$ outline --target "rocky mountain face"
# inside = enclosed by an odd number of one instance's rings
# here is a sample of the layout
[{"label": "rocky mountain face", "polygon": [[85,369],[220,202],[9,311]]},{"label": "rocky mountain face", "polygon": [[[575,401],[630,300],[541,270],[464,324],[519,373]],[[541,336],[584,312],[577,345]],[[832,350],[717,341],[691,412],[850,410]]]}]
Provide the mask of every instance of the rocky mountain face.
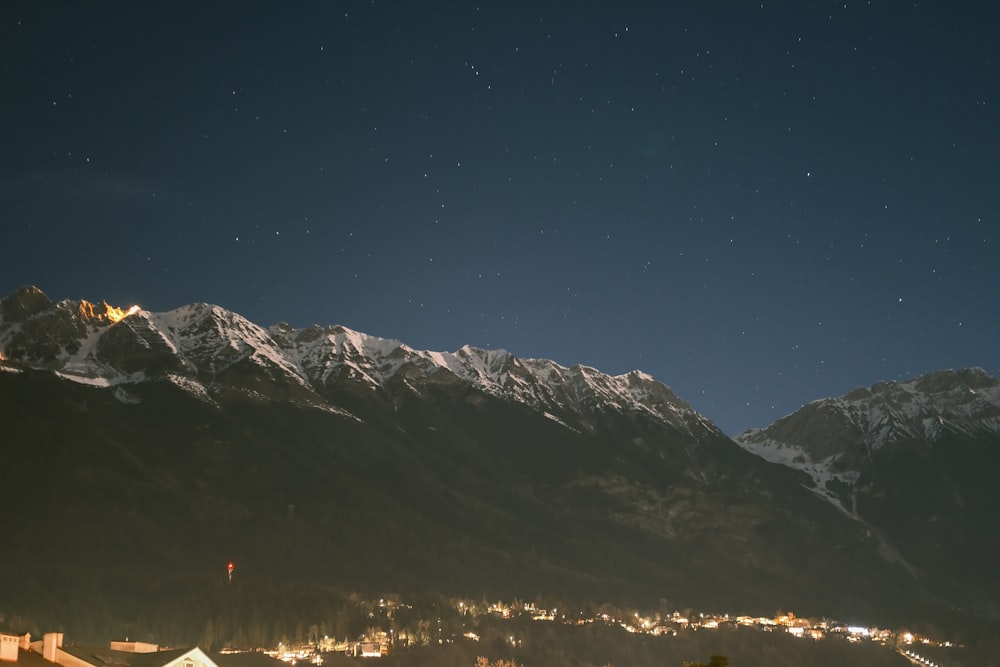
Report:
[{"label": "rocky mountain face", "polygon": [[938,372],[902,382],[883,382],[868,388],[858,388],[842,397],[815,401],[767,428],[745,432],[735,440],[748,451],[807,475],[807,486],[876,536],[886,557],[899,563],[919,581],[934,581],[942,594],[954,597],[964,578],[980,582],[978,591],[962,598],[964,603],[984,614],[997,615],[1000,588],[993,557],[1000,545],[1000,535],[997,531],[995,476],[1000,467],[1000,381],[979,369]]},{"label": "rocky mountain face", "polygon": [[52,303],[36,288],[28,287],[4,300],[0,339],[9,360],[52,371],[77,382],[119,387],[123,394],[137,383],[166,380],[208,401],[237,392],[250,400],[290,399],[306,405],[338,408],[330,399],[346,392],[379,394],[388,399],[400,392],[420,392],[422,386],[460,383],[485,394],[529,406],[556,421],[567,418],[566,427],[591,431],[590,414],[595,410],[636,411],[695,437],[721,435],[715,426],[695,412],[665,386],[639,371],[613,378],[581,365],[568,369],[546,360],[520,360],[504,351],[479,350],[466,346],[454,353],[417,351],[399,342],[373,337],[340,326],[294,329],[284,323],[265,329],[221,307],[195,303],[167,313],[127,312],[106,305],[98,307],[85,301]]},{"label": "rocky mountain face", "polygon": [[[112,623],[149,633],[206,605],[229,605],[233,589],[219,588],[225,562],[236,561],[245,592],[232,623],[249,623],[297,590],[303,610],[326,588],[530,596],[535,594],[765,612],[788,607],[804,613],[911,620],[952,618],[955,606],[989,616],[979,580],[946,567],[955,550],[991,545],[997,521],[975,507],[988,493],[967,489],[987,474],[974,463],[996,460],[995,438],[943,414],[938,428],[919,410],[921,433],[938,433],[932,453],[911,437],[910,399],[879,447],[859,443],[856,433],[888,433],[874,417],[844,417],[786,432],[807,434],[795,442],[778,431],[745,435],[739,446],[661,383],[639,371],[612,378],[596,370],[465,347],[453,353],[423,351],[340,327],[262,327],[218,306],[195,304],[162,314],[75,301],[54,302],[31,286],[0,301],[0,428],[6,465],[0,467],[0,500],[16,539],[4,543],[0,564],[14,575],[7,603],[27,611],[24,623]],[[970,411],[996,421],[995,381],[971,370],[963,375],[986,402],[965,401]],[[952,528],[934,535],[944,545],[916,553],[902,537],[919,532],[923,522]],[[915,500],[910,496],[947,468],[950,482]],[[883,466],[884,455],[896,450],[909,453]],[[155,598],[155,613],[135,602]],[[964,533],[974,520],[983,521],[978,532]],[[93,614],[94,607],[107,607],[107,620]],[[921,502],[918,521],[908,502]],[[177,638],[190,631],[178,620]]]}]

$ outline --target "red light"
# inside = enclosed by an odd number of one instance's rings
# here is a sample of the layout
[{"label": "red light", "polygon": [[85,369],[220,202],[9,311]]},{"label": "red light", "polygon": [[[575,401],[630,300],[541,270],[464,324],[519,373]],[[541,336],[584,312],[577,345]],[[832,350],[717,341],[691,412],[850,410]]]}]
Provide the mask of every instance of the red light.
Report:
[{"label": "red light", "polygon": [[228,565],[228,570],[231,571],[234,569],[234,565],[231,561]]}]

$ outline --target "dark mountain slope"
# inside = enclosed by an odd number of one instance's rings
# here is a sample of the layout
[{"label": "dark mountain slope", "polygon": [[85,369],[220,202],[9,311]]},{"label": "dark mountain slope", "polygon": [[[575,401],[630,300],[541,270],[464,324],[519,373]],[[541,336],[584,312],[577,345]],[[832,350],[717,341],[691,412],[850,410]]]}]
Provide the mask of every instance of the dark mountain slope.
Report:
[{"label": "dark mountain slope", "polygon": [[745,432],[738,441],[750,451],[808,474],[817,493],[877,536],[885,552],[909,569],[917,581],[957,606],[984,617],[1000,619],[1000,577],[996,572],[994,555],[1000,548],[1000,529],[996,511],[1000,503],[995,479],[1000,466],[1000,382],[979,369],[940,372],[897,383],[884,383],[856,390],[843,397],[815,401],[764,430]]},{"label": "dark mountain slope", "polygon": [[[257,627],[263,617],[302,619],[336,616],[334,599],[348,590],[503,596],[547,595],[766,613],[785,607],[812,614],[892,620],[951,619],[948,598],[928,595],[926,583],[878,553],[882,544],[867,528],[802,485],[802,474],[744,451],[660,383],[638,372],[612,378],[594,370],[467,348],[451,354],[423,352],[338,327],[265,330],[221,308],[200,304],[165,313],[99,314],[87,302],[52,302],[30,287],[0,302],[0,421],[6,465],[0,468],[0,501],[18,538],[3,546],[0,564],[10,575],[8,603],[33,631],[64,625],[102,638],[121,629],[191,642],[206,618],[224,611],[232,627]],[[225,564],[238,563],[233,585],[226,583]]]}]

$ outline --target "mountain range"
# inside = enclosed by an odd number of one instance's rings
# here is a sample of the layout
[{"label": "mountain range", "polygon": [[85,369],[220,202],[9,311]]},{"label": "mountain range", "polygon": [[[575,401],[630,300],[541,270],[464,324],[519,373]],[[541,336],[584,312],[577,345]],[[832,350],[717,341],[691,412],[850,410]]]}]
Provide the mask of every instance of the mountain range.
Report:
[{"label": "mountain range", "polygon": [[[231,630],[269,624],[265,618],[336,614],[326,600],[338,591],[386,591],[589,600],[768,613],[783,607],[810,614],[956,628],[1000,622],[1000,582],[992,562],[1000,542],[995,476],[1000,460],[1000,382],[978,368],[948,371],[856,390],[843,397],[819,400],[765,428],[730,438],[662,383],[639,370],[620,376],[466,346],[452,353],[423,351],[338,326],[261,326],[219,306],[195,303],[162,314],[74,300],[53,301],[36,287],[25,287],[0,300],[0,503],[6,509],[0,564],[8,574],[0,614],[33,629],[72,624],[82,636],[130,628],[131,635],[181,641],[200,631],[205,618],[225,618]],[[236,563],[233,582],[225,577],[228,562]],[[281,629],[264,627],[260,641]]]}]

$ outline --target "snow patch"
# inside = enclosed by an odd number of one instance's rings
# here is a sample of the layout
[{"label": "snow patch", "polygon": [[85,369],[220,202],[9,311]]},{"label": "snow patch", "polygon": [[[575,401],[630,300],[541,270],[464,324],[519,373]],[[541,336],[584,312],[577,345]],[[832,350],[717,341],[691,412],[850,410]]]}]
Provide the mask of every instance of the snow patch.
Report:
[{"label": "snow patch", "polygon": [[578,430],[573,428],[560,418],[550,412],[543,412],[543,416],[572,431],[579,434]]}]

